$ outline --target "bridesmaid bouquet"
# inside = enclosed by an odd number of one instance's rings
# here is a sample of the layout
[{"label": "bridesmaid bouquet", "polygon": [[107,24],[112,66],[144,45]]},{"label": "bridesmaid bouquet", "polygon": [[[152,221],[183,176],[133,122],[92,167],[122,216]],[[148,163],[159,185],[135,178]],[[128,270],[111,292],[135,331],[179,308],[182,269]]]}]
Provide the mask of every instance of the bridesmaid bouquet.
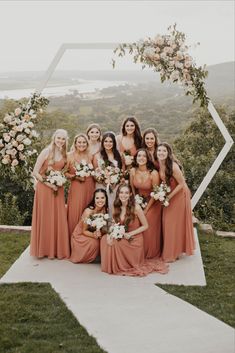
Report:
[{"label": "bridesmaid bouquet", "polygon": [[[107,214],[103,214],[99,213],[97,214],[93,214],[86,218],[85,222],[88,226],[90,231],[100,230],[104,227],[106,227],[109,219],[109,215]],[[104,231],[106,231],[106,228],[102,230]]]},{"label": "bridesmaid bouquet", "polygon": [[126,229],[124,225],[120,225],[119,223],[116,223],[114,224],[110,227],[109,234],[108,233],[109,240],[116,239],[116,240],[120,240],[125,237],[124,236],[126,231]]},{"label": "bridesmaid bouquet", "polygon": [[103,160],[99,160],[98,162],[98,166],[95,171],[95,179],[100,183],[106,185],[107,189],[107,191],[112,192],[114,187],[120,182],[122,174],[120,168],[114,165],[110,165],[106,166],[105,162]]},{"label": "bridesmaid bouquet", "polygon": [[153,191],[154,192],[151,192],[150,196],[154,198],[155,200],[159,200],[162,204],[165,207],[169,206],[169,200],[167,196],[170,193],[171,189],[167,184],[162,182],[160,185],[161,186],[156,185],[154,186]]},{"label": "bridesmaid bouquet", "polygon": [[131,154],[129,150],[125,150],[123,153],[124,161],[126,166],[131,166],[133,162],[134,158]]},{"label": "bridesmaid bouquet", "polygon": [[148,203],[147,204],[147,200],[144,196],[137,194],[135,196],[135,202],[140,205],[143,210],[145,209]]},{"label": "bridesmaid bouquet", "polygon": [[[53,170],[51,170],[46,173],[46,177],[44,181],[49,183],[58,187],[62,187],[66,182],[66,178],[65,177],[61,171]],[[54,194],[57,195],[57,191],[54,190]]]},{"label": "bridesmaid bouquet", "polygon": [[75,166],[76,172],[75,170],[75,175],[79,177],[83,178],[87,177],[92,176],[95,174],[93,167],[94,166],[90,163],[88,163],[84,160],[83,159],[80,163],[76,163]]}]

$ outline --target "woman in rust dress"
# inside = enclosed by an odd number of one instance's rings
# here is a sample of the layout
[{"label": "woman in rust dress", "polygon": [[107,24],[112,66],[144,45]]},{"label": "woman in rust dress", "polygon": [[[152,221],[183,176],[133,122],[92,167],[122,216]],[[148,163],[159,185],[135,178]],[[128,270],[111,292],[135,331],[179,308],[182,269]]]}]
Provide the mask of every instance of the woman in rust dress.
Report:
[{"label": "woman in rust dress", "polygon": [[159,143],[157,153],[160,170],[159,168],[160,179],[172,188],[168,196],[169,202],[169,206],[163,208],[163,248],[162,257],[165,262],[174,262],[181,254],[192,255],[194,251],[195,247],[193,228],[190,192],[187,185],[179,165],[174,158],[171,147],[168,143]]},{"label": "woman in rust dress", "polygon": [[136,204],[130,187],[126,184],[121,184],[118,188],[113,210],[113,221],[125,226],[126,231],[123,238],[119,240],[115,239],[110,239],[109,235],[103,236],[101,240],[101,270],[110,274],[136,276],[144,276],[152,272],[166,273],[168,270],[167,266],[160,260],[144,260],[143,233],[147,228],[148,226],[146,218],[140,206]]},{"label": "woman in rust dress", "polygon": [[149,225],[148,229],[143,233],[144,237],[144,247],[145,257],[149,259],[159,257],[161,256],[161,248],[162,244],[161,237],[161,205],[159,201],[155,201],[150,195],[155,185],[159,185],[159,173],[153,169],[153,164],[151,161],[149,154],[147,150],[142,148],[137,151],[135,159],[135,163],[136,167],[131,169],[130,176],[130,183],[134,194],[138,194],[146,199],[147,205],[144,209],[145,214]]},{"label": "woman in rust dress", "polygon": [[87,135],[81,133],[76,135],[70,152],[68,153],[67,164],[67,170],[66,177],[70,179],[71,182],[68,194],[67,207],[67,212],[69,232],[71,237],[73,231],[75,227],[79,221],[84,210],[88,203],[92,200],[93,194],[95,188],[95,184],[94,180],[92,176],[84,177],[76,176],[76,166],[83,161],[88,164],[91,164],[92,157],[89,152]]},{"label": "woman in rust dress", "polygon": [[53,259],[54,258],[68,258],[70,255],[70,248],[66,212],[63,187],[58,187],[45,181],[46,174],[44,173],[54,170],[60,171],[65,167],[66,161],[67,140],[68,140],[67,131],[60,129],[53,134],[51,145],[42,150],[36,162],[33,172],[34,177],[38,180],[36,187],[34,200],[30,248],[30,254],[39,258],[46,257]]},{"label": "woman in rust dress", "polygon": [[[96,259],[100,252],[100,240],[103,234],[102,231],[104,229],[98,230],[90,229],[87,223],[87,219],[93,215],[102,214],[107,215],[108,205],[108,201],[106,191],[102,189],[97,189],[94,193],[93,198],[91,202],[84,211],[80,221],[75,228],[72,235],[71,240],[71,255],[70,260],[75,263],[90,263]],[[107,233],[107,227],[103,227],[106,228]]]},{"label": "woman in rust dress", "polygon": [[133,163],[134,156],[135,156],[138,149],[140,148],[142,143],[142,139],[141,132],[139,124],[137,120],[134,116],[132,116],[127,118],[123,121],[121,130],[121,134],[117,135],[116,139],[117,141],[117,147],[122,157],[124,170],[126,170],[126,179],[129,179],[129,172],[131,167]]}]

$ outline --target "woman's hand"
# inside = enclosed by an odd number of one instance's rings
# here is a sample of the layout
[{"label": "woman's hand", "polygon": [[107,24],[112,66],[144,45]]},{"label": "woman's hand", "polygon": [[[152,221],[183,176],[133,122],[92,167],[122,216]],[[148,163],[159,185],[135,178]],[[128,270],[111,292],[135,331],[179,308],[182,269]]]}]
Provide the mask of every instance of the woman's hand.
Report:
[{"label": "woman's hand", "polygon": [[49,184],[52,190],[56,192],[57,190],[58,192],[58,187],[57,186],[53,184]]},{"label": "woman's hand", "polygon": [[96,230],[94,233],[95,238],[98,239],[102,237],[101,231],[100,230]]},{"label": "woman's hand", "polygon": [[127,240],[130,240],[132,236],[131,232],[127,232],[124,234],[124,238]]}]

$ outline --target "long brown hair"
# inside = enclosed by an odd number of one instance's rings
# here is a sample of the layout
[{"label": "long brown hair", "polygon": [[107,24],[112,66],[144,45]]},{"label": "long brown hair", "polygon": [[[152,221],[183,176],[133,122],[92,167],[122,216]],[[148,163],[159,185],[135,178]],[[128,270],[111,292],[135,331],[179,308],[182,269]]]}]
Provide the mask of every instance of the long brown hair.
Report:
[{"label": "long brown hair", "polygon": [[134,158],[134,167],[137,168],[138,168],[137,158],[138,154],[140,151],[144,151],[146,156],[147,161],[146,164],[146,168],[151,171],[154,169],[154,165],[151,158],[149,151],[145,148],[142,148],[138,149]]},{"label": "long brown hair", "polygon": [[128,121],[133,122],[135,126],[134,135],[134,143],[136,147],[136,149],[139,149],[141,147],[142,143],[142,139],[141,132],[139,124],[137,120],[134,116],[129,116],[131,117],[128,117],[123,121],[121,131],[123,136],[126,136],[127,134],[126,129],[125,131],[125,126]]},{"label": "long brown hair", "polygon": [[182,166],[176,157],[174,156],[172,148],[167,142],[161,142],[163,143],[159,143],[158,148],[161,146],[164,146],[167,150],[168,154],[166,160],[166,164],[165,162],[166,168],[165,170],[166,182],[169,186],[170,184],[170,180],[173,174],[173,164],[174,162],[178,164],[178,165],[182,172],[183,170]]},{"label": "long brown hair", "polygon": [[113,218],[116,223],[118,223],[122,220],[120,218],[121,212],[121,208],[122,204],[120,200],[119,196],[121,189],[125,187],[129,189],[130,195],[126,208],[125,222],[125,226],[128,227],[129,223],[135,218],[135,200],[130,187],[128,184],[120,184],[118,187],[116,194],[116,197],[113,204],[114,208]]},{"label": "long brown hair", "polygon": [[143,134],[142,147],[146,148],[148,151],[148,148],[145,142],[145,138],[147,134],[151,133],[153,134],[155,138],[154,151],[153,155],[154,159],[154,161],[157,161],[157,149],[158,145],[160,142],[158,136],[157,130],[154,128],[148,128],[144,130]]}]

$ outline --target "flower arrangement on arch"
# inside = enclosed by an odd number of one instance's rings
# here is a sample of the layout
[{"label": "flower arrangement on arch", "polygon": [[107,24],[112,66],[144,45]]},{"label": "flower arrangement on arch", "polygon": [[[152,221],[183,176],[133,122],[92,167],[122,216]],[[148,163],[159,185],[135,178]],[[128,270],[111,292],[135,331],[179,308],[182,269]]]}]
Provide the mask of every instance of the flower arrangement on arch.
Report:
[{"label": "flower arrangement on arch", "polygon": [[[183,86],[186,95],[190,95],[193,96],[193,103],[199,99],[201,106],[207,106],[209,101],[205,87],[205,83],[204,81],[208,74],[208,72],[205,67],[197,66],[188,52],[189,47],[185,44],[186,37],[184,33],[177,30],[175,24],[172,26],[168,27],[169,34],[162,35],[158,35],[154,38],[139,39],[139,41],[132,43],[121,43],[114,51],[114,53],[121,57],[125,56],[126,51],[134,55],[133,60],[136,63],[142,63],[142,68],[148,67],[153,68],[154,71],[160,73],[161,82],[168,80]],[[112,61],[114,68],[116,63],[114,59]]]},{"label": "flower arrangement on arch", "polygon": [[21,104],[16,108],[14,112],[6,113],[0,125],[0,163],[11,170],[15,174],[17,167],[21,167],[27,169],[26,174],[29,173],[27,163],[28,165],[28,158],[37,153],[37,152],[32,146],[33,142],[38,138],[38,134],[34,129],[34,124],[36,120],[38,111],[42,112],[42,108],[48,106],[49,100],[35,93],[31,97],[28,104]]}]

